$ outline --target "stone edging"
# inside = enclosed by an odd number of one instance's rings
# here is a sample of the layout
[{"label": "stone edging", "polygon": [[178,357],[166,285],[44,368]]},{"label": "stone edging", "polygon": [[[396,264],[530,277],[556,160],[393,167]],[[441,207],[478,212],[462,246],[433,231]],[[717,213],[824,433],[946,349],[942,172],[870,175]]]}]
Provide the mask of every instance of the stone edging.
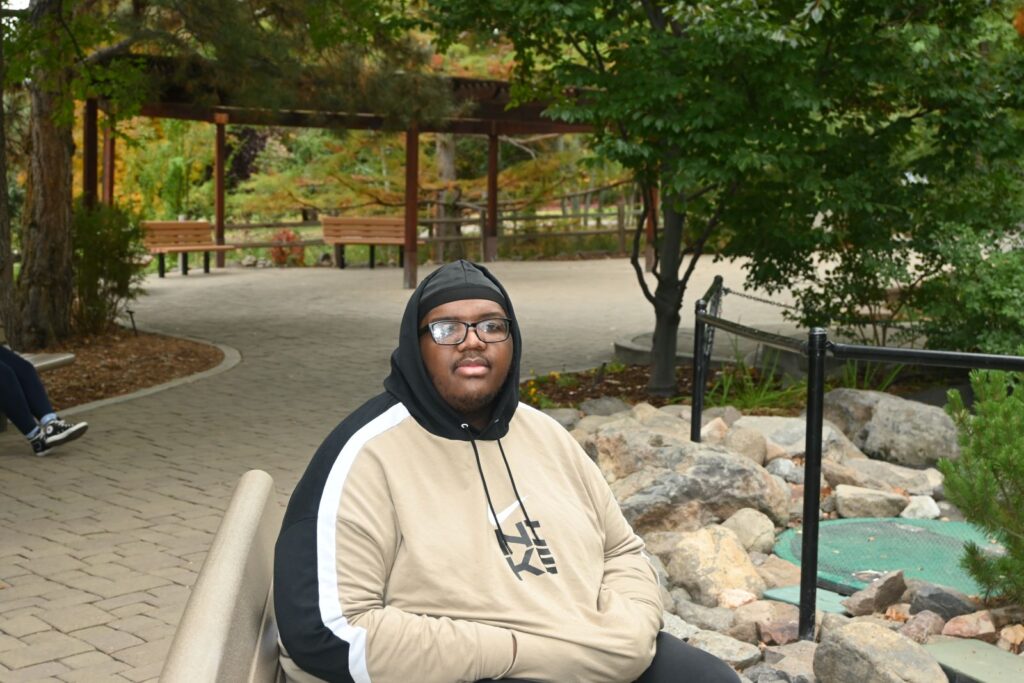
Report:
[{"label": "stone edging", "polygon": [[161,384],[141,389],[131,393],[90,402],[59,411],[62,416],[75,415],[108,406],[145,397],[165,390],[211,377],[232,369],[241,362],[242,358],[240,351],[228,345],[196,338],[147,330],[139,330],[152,333],[216,347],[223,353],[223,359],[217,366],[201,372],[177,378]]}]

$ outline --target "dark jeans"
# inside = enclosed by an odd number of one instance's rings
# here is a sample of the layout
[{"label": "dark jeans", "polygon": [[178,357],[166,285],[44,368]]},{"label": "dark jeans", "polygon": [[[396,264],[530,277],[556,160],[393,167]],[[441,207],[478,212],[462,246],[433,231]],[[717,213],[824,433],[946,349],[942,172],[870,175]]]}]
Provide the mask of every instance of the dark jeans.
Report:
[{"label": "dark jeans", "polygon": [[54,411],[34,366],[4,346],[0,346],[0,409],[22,433],[26,435],[36,427],[38,419]]},{"label": "dark jeans", "polygon": [[[659,632],[656,642],[656,653],[651,665],[634,683],[739,683],[739,678],[736,672],[721,660],[678,639],[664,632]],[[529,683],[520,679],[501,679],[500,683]],[[491,679],[485,679],[476,683],[496,683]]]}]

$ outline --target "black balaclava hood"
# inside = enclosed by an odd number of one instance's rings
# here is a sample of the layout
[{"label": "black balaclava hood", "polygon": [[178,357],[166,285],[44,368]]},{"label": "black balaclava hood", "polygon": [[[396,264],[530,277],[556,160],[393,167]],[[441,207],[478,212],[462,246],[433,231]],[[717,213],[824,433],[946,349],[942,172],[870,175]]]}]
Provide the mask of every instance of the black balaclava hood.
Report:
[{"label": "black balaclava hood", "polygon": [[[445,438],[461,440],[480,439],[487,441],[505,436],[519,401],[518,390],[522,341],[518,324],[510,299],[498,280],[484,267],[465,260],[459,260],[439,268],[422,281],[408,301],[401,324],[399,343],[391,357],[391,372],[384,382],[385,389],[404,404],[416,421],[431,433]],[[465,419],[451,408],[437,391],[425,368],[420,350],[419,331],[421,318],[438,305],[464,299],[489,299],[501,304],[512,321],[513,353],[508,375],[493,403],[491,419],[487,427],[477,433],[464,429]]]}]

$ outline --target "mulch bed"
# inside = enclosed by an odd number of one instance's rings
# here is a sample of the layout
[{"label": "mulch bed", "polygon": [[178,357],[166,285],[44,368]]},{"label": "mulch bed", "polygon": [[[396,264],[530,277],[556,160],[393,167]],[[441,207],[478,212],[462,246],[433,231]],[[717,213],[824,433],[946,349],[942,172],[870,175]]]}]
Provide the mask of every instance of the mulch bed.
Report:
[{"label": "mulch bed", "polygon": [[48,351],[74,353],[76,357],[72,364],[42,373],[41,377],[54,406],[59,410],[93,401],[126,394],[215,367],[223,360],[223,353],[215,346],[165,336],[140,332],[137,336],[129,330],[118,329],[106,335],[77,338]]}]

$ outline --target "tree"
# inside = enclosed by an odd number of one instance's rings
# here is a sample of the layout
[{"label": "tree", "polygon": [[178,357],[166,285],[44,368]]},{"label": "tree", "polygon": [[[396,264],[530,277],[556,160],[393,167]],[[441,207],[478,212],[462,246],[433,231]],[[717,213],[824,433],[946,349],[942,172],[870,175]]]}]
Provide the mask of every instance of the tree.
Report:
[{"label": "tree", "polygon": [[[432,21],[449,41],[467,30],[510,42],[515,48],[517,93],[556,98],[555,116],[593,125],[599,151],[629,167],[644,184],[660,187],[663,223],[657,242],[656,288],[650,291],[638,262],[637,234],[632,262],[644,294],[656,310],[650,393],[665,394],[675,391],[674,360],[681,302],[696,261],[707,251],[749,257],[748,281],[771,290],[794,287],[804,307],[803,321],[823,324],[885,298],[888,281],[913,283],[942,266],[936,242],[954,240],[960,230],[999,232],[1020,221],[1018,202],[991,202],[993,193],[1019,188],[1019,176],[1007,170],[1021,143],[1014,112],[1019,108],[1021,54],[1006,3],[982,1],[923,3],[916,0],[735,0],[711,3],[680,1],[567,0],[555,3],[525,3],[514,0],[431,0]],[[967,188],[986,186],[995,188],[972,197]]]},{"label": "tree", "polygon": [[[115,116],[130,116],[146,96],[161,85],[160,75],[178,81],[197,104],[229,102],[234,105],[272,108],[312,102],[339,112],[375,111],[396,128],[412,120],[432,120],[447,111],[449,91],[443,79],[425,77],[421,68],[427,54],[411,36],[402,0],[376,0],[354,4],[345,0],[261,0],[245,3],[209,3],[198,0],[135,0],[129,4],[113,0],[33,0],[22,21],[18,21],[14,43],[20,47],[7,64],[12,80],[25,74],[32,102],[30,159],[22,235],[23,261],[17,282],[5,281],[0,313],[11,341],[18,349],[44,346],[69,335],[73,275],[71,265],[71,178],[73,101],[102,96]],[[10,238],[0,238],[0,276],[6,277],[3,247]],[[10,213],[0,204],[0,230]],[[153,72],[153,64],[166,66],[164,72]]]}]

